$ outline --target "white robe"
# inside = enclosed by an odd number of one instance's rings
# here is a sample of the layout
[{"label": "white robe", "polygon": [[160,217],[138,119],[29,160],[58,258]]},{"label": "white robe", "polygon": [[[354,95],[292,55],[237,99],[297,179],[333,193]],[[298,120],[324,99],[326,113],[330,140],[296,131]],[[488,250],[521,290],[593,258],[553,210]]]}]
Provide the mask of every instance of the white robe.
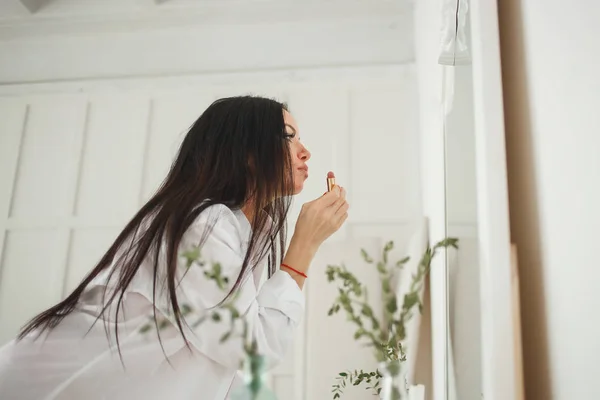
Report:
[{"label": "white robe", "polygon": [[[107,316],[110,340],[106,337],[105,322],[102,318],[90,329],[102,305],[102,292],[105,286],[111,287],[113,281],[107,282],[108,271],[103,272],[88,287],[80,300],[78,308],[64,319],[55,329],[35,340],[30,336],[21,341],[12,341],[0,349],[0,399],[47,400],[62,400],[79,399],[94,400],[169,399],[218,400],[227,398],[244,353],[240,336],[220,343],[221,335],[230,330],[230,319],[205,322],[196,327],[183,328],[192,351],[186,347],[178,330],[171,326],[161,331],[162,349],[154,329],[142,335],[140,328],[149,322],[152,311],[152,263],[149,259],[144,262],[127,291],[124,301],[124,312],[119,315],[119,339],[122,361],[117,350],[114,332],[114,315]],[[253,271],[253,279],[245,279],[234,302],[249,323],[252,335],[270,367],[282,359],[304,312],[304,295],[289,274],[279,270],[261,286],[262,265]],[[181,250],[197,244],[210,217],[219,217],[202,249],[202,259],[222,264],[224,275],[229,277],[231,285],[239,274],[251,232],[250,224],[241,210],[232,210],[221,204],[210,207],[201,214],[184,235]],[[178,300],[201,312],[219,303],[226,293],[205,276],[199,267],[193,265],[182,280],[178,290]],[[156,304],[157,315],[165,315],[168,308],[164,297],[159,291]],[[195,321],[189,317],[190,326]]]}]

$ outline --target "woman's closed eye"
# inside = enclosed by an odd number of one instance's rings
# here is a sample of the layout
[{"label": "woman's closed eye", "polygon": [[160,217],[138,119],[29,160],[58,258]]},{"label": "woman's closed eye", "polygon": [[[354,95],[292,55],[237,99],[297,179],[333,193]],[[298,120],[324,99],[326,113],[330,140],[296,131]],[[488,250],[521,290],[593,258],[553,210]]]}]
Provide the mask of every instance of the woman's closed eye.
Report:
[{"label": "woman's closed eye", "polygon": [[285,127],[286,128],[284,137],[288,140],[291,141],[297,136],[297,132],[295,128],[291,125],[290,124],[286,124]]}]

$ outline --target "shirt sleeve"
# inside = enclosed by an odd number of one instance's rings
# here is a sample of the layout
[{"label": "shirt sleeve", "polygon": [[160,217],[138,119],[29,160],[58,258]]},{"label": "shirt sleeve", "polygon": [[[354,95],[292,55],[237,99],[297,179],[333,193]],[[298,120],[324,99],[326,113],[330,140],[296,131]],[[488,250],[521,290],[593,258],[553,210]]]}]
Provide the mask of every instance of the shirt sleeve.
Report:
[{"label": "shirt sleeve", "polygon": [[[190,329],[188,340],[199,351],[219,364],[231,368],[239,368],[245,356],[242,338],[242,324],[238,321],[233,330],[229,311],[219,304],[230,291],[240,273],[244,257],[239,223],[231,210],[224,206],[214,206],[209,208],[219,207],[216,222],[201,216],[186,233],[185,243],[191,244],[199,242],[208,224],[215,223],[200,250],[201,258],[205,263],[204,267],[193,264],[182,279],[180,288],[183,295],[181,303],[187,302],[193,311],[189,314],[193,318],[185,317]],[[269,368],[281,361],[291,341],[304,312],[304,295],[292,277],[280,269],[257,290],[249,268],[241,284],[227,301],[237,309],[247,324],[251,341],[255,340],[260,354],[264,357]],[[210,271],[214,262],[221,265],[221,275],[229,280],[223,287],[219,287],[216,282],[205,275],[205,271]],[[194,318],[203,315],[208,317],[201,323],[194,327]],[[220,319],[214,321],[211,317],[215,312],[220,315]],[[221,340],[228,332],[233,332],[227,340]],[[207,209],[202,214],[210,214]]]}]

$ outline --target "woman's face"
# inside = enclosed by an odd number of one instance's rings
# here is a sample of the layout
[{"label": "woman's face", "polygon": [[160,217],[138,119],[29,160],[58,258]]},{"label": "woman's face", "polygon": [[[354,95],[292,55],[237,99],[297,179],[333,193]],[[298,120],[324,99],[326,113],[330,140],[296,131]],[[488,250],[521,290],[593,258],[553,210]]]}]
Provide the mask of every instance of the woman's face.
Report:
[{"label": "woman's face", "polygon": [[298,194],[303,190],[304,182],[308,177],[308,167],[307,162],[311,156],[310,152],[303,145],[300,140],[299,130],[296,122],[292,115],[288,112],[284,110],[284,117],[285,127],[287,134],[292,162],[294,185],[294,194]]}]

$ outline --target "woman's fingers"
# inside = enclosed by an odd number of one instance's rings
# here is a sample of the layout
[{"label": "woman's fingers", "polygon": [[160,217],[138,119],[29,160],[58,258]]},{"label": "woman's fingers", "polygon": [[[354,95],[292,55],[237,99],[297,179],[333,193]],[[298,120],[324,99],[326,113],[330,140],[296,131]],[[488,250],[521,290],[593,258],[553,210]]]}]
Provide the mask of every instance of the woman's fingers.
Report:
[{"label": "woman's fingers", "polygon": [[341,190],[339,186],[335,186],[330,192],[327,192],[322,196],[314,201],[315,202],[323,206],[324,207],[328,207],[334,204],[338,200],[341,195]]},{"label": "woman's fingers", "polygon": [[312,201],[303,205],[295,227],[295,232],[294,234],[297,238],[302,237],[318,246],[325,240],[339,229],[348,217],[348,212],[349,205],[346,200],[346,190],[342,187],[335,185],[331,191]]},{"label": "woman's fingers", "polygon": [[346,212],[339,214],[336,221],[336,226],[338,230],[341,227],[348,217],[348,213]]},{"label": "woman's fingers", "polygon": [[340,186],[340,197],[344,199],[346,199],[346,192],[345,188],[344,188]]},{"label": "woman's fingers", "polygon": [[336,202],[332,204],[332,208],[334,213],[337,214],[339,211],[344,205],[344,204],[348,204],[345,198],[346,194],[346,190],[342,188],[340,192],[340,196],[336,201]]},{"label": "woman's fingers", "polygon": [[349,204],[348,202],[344,200],[339,206],[336,210],[336,215],[342,214],[347,212],[349,208]]}]

